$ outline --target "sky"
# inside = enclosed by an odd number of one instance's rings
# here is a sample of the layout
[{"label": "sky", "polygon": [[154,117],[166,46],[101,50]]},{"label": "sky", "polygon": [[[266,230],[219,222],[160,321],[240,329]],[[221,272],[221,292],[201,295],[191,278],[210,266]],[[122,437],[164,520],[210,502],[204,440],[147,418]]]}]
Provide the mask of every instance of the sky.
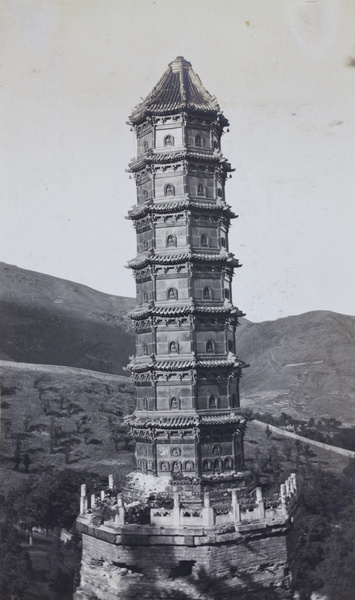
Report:
[{"label": "sky", "polygon": [[350,0],[135,0],[0,0],[0,76],[1,176],[0,261],[78,282],[107,293],[134,297],[134,279],[125,265],[135,254],[135,231],[125,216],[135,202],[135,186],[125,169],[135,154],[135,137],[126,122],[134,107],[150,92],[170,63],[178,54],[188,59],[210,93],[216,97],[230,124],[230,132],[223,136],[222,151],[236,169],[226,187],[226,199],[238,216],[230,231],[230,248],[244,266],[234,274],[233,301],[253,321],[269,320],[319,309],[354,315],[355,205],[354,201],[355,181],[354,156],[355,144],[355,3]]}]

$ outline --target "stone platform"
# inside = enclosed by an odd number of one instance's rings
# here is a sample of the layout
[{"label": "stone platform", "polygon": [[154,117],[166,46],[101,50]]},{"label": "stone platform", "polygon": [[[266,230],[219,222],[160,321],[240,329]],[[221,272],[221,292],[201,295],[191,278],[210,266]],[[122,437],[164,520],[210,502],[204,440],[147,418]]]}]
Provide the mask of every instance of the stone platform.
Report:
[{"label": "stone platform", "polygon": [[[181,502],[179,493],[174,493],[174,505],[171,509],[159,508],[150,509],[150,523],[142,525],[127,522],[128,510],[123,504],[121,495],[109,495],[114,491],[113,483],[97,497],[87,497],[82,487],[81,513],[77,520],[77,530],[82,533],[83,545],[81,583],[74,600],[86,600],[93,597],[93,588],[99,587],[95,593],[98,600],[121,600],[142,596],[142,590],[155,600],[164,589],[167,598],[177,598],[176,586],[185,588],[185,598],[232,598],[238,589],[238,598],[252,598],[251,591],[255,589],[256,598],[290,598],[290,579],[287,558],[287,536],[292,526],[292,514],[297,502],[297,490],[295,474],[291,476],[272,499],[264,499],[259,488],[245,498],[240,491],[232,489],[223,491],[223,504],[220,497],[205,492],[202,505]],[[98,504],[105,501],[112,506],[112,519],[98,525],[93,523]],[[217,595],[201,595],[201,586],[208,581],[218,590]]]}]

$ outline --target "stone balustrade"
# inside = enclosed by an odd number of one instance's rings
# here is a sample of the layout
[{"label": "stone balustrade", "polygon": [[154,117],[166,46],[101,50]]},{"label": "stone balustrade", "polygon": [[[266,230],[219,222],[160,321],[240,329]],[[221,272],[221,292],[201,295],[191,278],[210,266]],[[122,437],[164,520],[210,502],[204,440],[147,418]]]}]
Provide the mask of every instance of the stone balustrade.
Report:
[{"label": "stone balustrade", "polygon": [[[272,500],[268,500],[263,497],[261,488],[257,488],[247,497],[238,497],[239,489],[231,489],[230,502],[221,507],[212,506],[209,492],[204,493],[203,503],[200,507],[193,504],[189,505],[181,502],[179,492],[174,492],[174,505],[172,509],[160,508],[151,508],[150,513],[150,521],[149,525],[157,527],[188,528],[205,527],[214,527],[224,525],[234,525],[236,531],[254,523],[267,525],[287,518],[297,502],[297,487],[296,476],[293,472],[281,487],[279,494],[275,494]],[[121,495],[114,492],[113,476],[109,475],[108,487],[98,493],[88,495],[85,484],[81,486],[80,511],[80,516],[95,514],[95,510],[104,504],[112,508],[112,518],[104,523],[120,526],[129,524]]]}]

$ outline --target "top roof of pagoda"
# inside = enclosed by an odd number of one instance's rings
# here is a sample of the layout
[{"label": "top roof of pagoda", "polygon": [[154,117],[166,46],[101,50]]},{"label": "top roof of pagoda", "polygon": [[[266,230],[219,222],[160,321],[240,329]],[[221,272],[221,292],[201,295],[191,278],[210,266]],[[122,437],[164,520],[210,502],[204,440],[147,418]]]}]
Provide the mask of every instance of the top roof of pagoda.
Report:
[{"label": "top roof of pagoda", "polygon": [[148,96],[138,105],[134,109],[130,117],[130,121],[134,124],[140,122],[145,116],[152,115],[168,115],[183,111],[207,114],[214,116],[219,116],[224,126],[229,123],[222,113],[215,97],[206,90],[197,74],[193,70],[191,64],[181,56],[179,56],[169,64],[168,68]]}]

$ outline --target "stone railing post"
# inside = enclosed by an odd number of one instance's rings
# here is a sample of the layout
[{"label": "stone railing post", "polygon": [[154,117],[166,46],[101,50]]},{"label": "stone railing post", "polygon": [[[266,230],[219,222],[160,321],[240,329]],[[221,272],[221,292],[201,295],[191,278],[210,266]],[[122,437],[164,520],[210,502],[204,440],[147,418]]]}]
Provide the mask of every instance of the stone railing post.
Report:
[{"label": "stone railing post", "polygon": [[264,519],[265,517],[265,504],[263,500],[261,488],[257,487],[259,488],[256,488],[256,494],[257,510],[259,519]]},{"label": "stone railing post", "polygon": [[108,477],[108,486],[110,490],[111,488],[111,491],[114,487],[113,473],[112,475],[111,473]]},{"label": "stone railing post", "polygon": [[232,513],[234,521],[236,528],[241,522],[241,512],[237,497],[237,490],[233,489],[231,492],[231,497]]},{"label": "stone railing post", "polygon": [[280,487],[280,493],[281,509],[282,515],[286,515],[287,514],[286,499],[286,486],[285,484],[281,484]]},{"label": "stone railing post", "polygon": [[205,492],[204,495],[204,505],[202,510],[203,524],[205,526],[210,526],[214,525],[215,521],[214,515],[214,511],[213,507],[210,506],[210,499],[209,492]]},{"label": "stone railing post", "polygon": [[179,527],[180,523],[180,497],[179,492],[174,492],[174,504],[172,514],[173,520],[173,524],[175,527]]},{"label": "stone railing post", "polygon": [[90,508],[93,509],[96,507],[96,497],[94,493],[90,495],[92,496],[91,497]]},{"label": "stone railing post", "polygon": [[105,492],[106,491],[102,490],[101,489],[100,496],[101,501],[104,501],[105,499]]},{"label": "stone railing post", "polygon": [[122,498],[121,494],[117,494],[116,514],[115,515],[115,524],[120,525],[124,525],[124,516],[125,516]]},{"label": "stone railing post", "polygon": [[87,505],[86,488],[86,484],[82,484],[81,486],[80,497],[80,514],[83,514],[87,512]]},{"label": "stone railing post", "polygon": [[290,477],[292,481],[293,488],[293,492],[296,496],[297,498],[297,485],[296,474],[294,473],[293,472],[290,476]]}]

